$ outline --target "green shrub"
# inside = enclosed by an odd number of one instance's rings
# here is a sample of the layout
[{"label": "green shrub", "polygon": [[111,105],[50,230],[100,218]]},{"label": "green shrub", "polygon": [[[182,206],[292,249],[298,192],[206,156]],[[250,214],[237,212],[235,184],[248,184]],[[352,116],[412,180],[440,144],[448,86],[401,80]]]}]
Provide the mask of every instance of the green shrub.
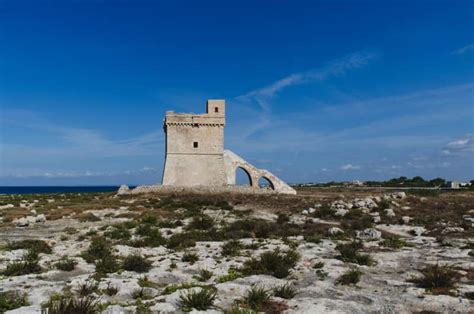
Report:
[{"label": "green shrub", "polygon": [[103,288],[103,293],[104,293],[109,296],[113,296],[117,294],[119,290],[119,287],[111,284],[111,282],[109,282],[108,281],[107,286],[104,290]]},{"label": "green shrub", "polygon": [[270,299],[270,292],[261,287],[253,286],[246,293],[242,301],[244,305],[245,305],[256,311],[260,311]]},{"label": "green shrub", "polygon": [[409,245],[406,241],[402,240],[398,237],[394,236],[386,239],[381,242],[380,245],[391,248],[396,249],[400,249]]},{"label": "green shrub", "polygon": [[240,277],[241,277],[236,271],[235,269],[231,268],[228,270],[228,274],[226,275],[219,276],[216,281],[219,283],[223,283],[225,282],[232,281]]},{"label": "green shrub", "polygon": [[37,252],[33,249],[26,252],[21,261],[15,261],[8,264],[7,265],[6,269],[2,271],[2,274],[6,276],[18,276],[28,274],[37,273],[41,273],[42,269],[38,263],[39,261]]},{"label": "green shrub", "polygon": [[307,242],[318,244],[322,241],[323,237],[322,235],[314,234],[315,235],[310,235],[306,236],[305,234],[304,239]]},{"label": "green shrub", "polygon": [[325,263],[323,261],[320,261],[316,262],[313,266],[314,269],[320,269],[324,267]]},{"label": "green shrub", "polygon": [[7,311],[29,305],[27,300],[26,295],[17,291],[9,291],[5,292],[0,292],[0,313],[3,313]]},{"label": "green shrub", "polygon": [[168,239],[167,248],[172,249],[179,250],[191,247],[193,247],[197,244],[195,240],[188,237],[186,233],[178,233],[173,235]]},{"label": "green shrub", "polygon": [[196,253],[192,252],[185,252],[183,256],[182,257],[181,261],[184,262],[189,262],[190,264],[194,264],[195,262],[199,260],[199,256]]},{"label": "green shrub", "polygon": [[145,287],[156,288],[158,286],[157,283],[150,280],[149,280],[147,276],[143,276],[139,278],[137,282],[140,287]]},{"label": "green shrub", "polygon": [[108,254],[103,256],[99,259],[95,261],[96,268],[96,272],[100,273],[101,274],[113,273],[119,270],[120,266],[116,256],[112,254]]},{"label": "green shrub", "polygon": [[84,282],[79,284],[79,285],[76,290],[77,294],[82,297],[85,297],[90,295],[98,291],[99,282],[94,280],[87,280]]},{"label": "green shrub", "polygon": [[277,224],[281,225],[284,224],[288,223],[290,220],[289,216],[285,213],[279,213],[277,219]]},{"label": "green shrub", "polygon": [[157,217],[149,213],[145,213],[140,219],[141,224],[155,225],[159,222],[158,221]]},{"label": "green shrub", "polygon": [[103,258],[104,256],[111,255],[112,253],[111,248],[111,244],[106,238],[99,236],[97,236],[92,238],[89,248],[84,252],[80,255],[89,263],[93,263],[96,260]]},{"label": "green shrub", "polygon": [[50,296],[49,300],[42,304],[42,307],[45,312],[49,314],[63,314],[67,313],[76,314],[95,314],[99,312],[99,302],[96,298],[92,296],[82,297],[77,297],[70,294],[57,294]]},{"label": "green shrub", "polygon": [[146,237],[143,238],[143,239],[145,246],[154,247],[163,246],[161,245],[166,245],[167,241],[166,238],[163,237],[161,233],[158,229],[151,229],[148,233]]},{"label": "green shrub", "polygon": [[101,221],[101,218],[100,218],[92,213],[82,213],[78,215],[77,214],[76,219],[77,219],[82,222],[94,222]]},{"label": "green shrub", "polygon": [[138,254],[133,254],[125,257],[123,261],[122,268],[125,270],[130,271],[134,271],[139,273],[148,272],[152,265],[152,262],[150,261]]},{"label": "green shrub", "polygon": [[198,276],[196,276],[196,279],[199,281],[206,281],[210,279],[213,275],[214,274],[210,271],[205,269],[201,269]]},{"label": "green shrub", "polygon": [[221,254],[224,256],[231,256],[231,257],[240,255],[240,250],[242,249],[242,245],[240,241],[236,240],[232,240],[225,242],[222,246],[222,250]]},{"label": "green shrub", "polygon": [[297,293],[296,290],[293,285],[292,285],[288,283],[274,288],[273,291],[273,295],[284,299],[291,299],[295,297]]},{"label": "green shrub", "polygon": [[131,236],[131,234],[129,230],[122,224],[118,224],[118,225],[113,226],[112,230],[106,233],[105,235],[113,239],[121,239],[126,240],[130,238]]},{"label": "green shrub", "polygon": [[420,287],[424,288],[430,291],[435,294],[449,294],[450,290],[454,288],[456,283],[459,278],[459,275],[456,270],[448,266],[441,266],[438,264],[430,265],[420,270],[422,276],[418,278],[411,280],[416,283]]},{"label": "green shrub", "polygon": [[183,311],[190,311],[194,309],[201,311],[207,310],[213,307],[213,304],[215,300],[217,293],[214,289],[207,288],[203,288],[199,291],[194,290],[186,292],[180,295],[179,306]]},{"label": "green shrub", "polygon": [[312,216],[318,218],[331,218],[335,216],[336,210],[330,207],[329,205],[325,204],[318,209],[318,210],[314,212]]},{"label": "green shrub", "polygon": [[63,257],[57,262],[53,265],[59,270],[66,271],[70,271],[74,270],[74,269],[77,264],[78,263],[74,260],[67,257]]},{"label": "green shrub", "polygon": [[271,275],[278,278],[285,278],[289,273],[290,269],[295,266],[300,257],[296,251],[288,251],[285,253],[278,250],[261,253],[258,259],[253,258],[245,262],[243,267],[241,270],[244,275],[264,274]]},{"label": "green shrub", "polygon": [[137,299],[144,300],[153,298],[153,295],[149,292],[151,291],[144,289],[146,288],[141,287],[141,288],[134,289],[131,294],[133,299]]},{"label": "green shrub", "polygon": [[344,262],[355,263],[361,265],[372,265],[375,263],[371,256],[367,254],[359,254],[359,250],[363,248],[363,244],[359,241],[355,241],[345,244],[337,244],[336,249],[341,253],[337,258]]},{"label": "green shrub", "polygon": [[50,246],[44,241],[40,240],[20,240],[22,241],[18,241],[7,243],[6,247],[6,250],[14,250],[21,249],[30,250],[34,251],[39,254],[40,253],[51,254],[52,250]]},{"label": "green shrub", "polygon": [[354,268],[348,271],[339,277],[336,282],[337,284],[348,285],[353,284],[357,284],[360,280],[360,278],[362,274],[362,272]]},{"label": "green shrub", "polygon": [[213,218],[207,215],[203,214],[200,214],[202,215],[194,216],[189,224],[186,228],[188,230],[207,230],[213,228],[215,223]]}]

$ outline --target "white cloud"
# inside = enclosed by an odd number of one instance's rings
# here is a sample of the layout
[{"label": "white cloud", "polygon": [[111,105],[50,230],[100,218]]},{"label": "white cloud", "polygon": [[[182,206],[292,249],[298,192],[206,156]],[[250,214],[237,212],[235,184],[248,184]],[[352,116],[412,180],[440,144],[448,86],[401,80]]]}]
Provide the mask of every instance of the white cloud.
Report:
[{"label": "white cloud", "polygon": [[461,48],[454,51],[453,50],[453,54],[460,55],[461,55],[472,50],[474,50],[474,44],[470,44],[468,45],[467,45]]},{"label": "white cloud", "polygon": [[341,170],[356,170],[360,169],[360,166],[357,165],[347,164],[340,167]]},{"label": "white cloud", "polygon": [[474,134],[468,134],[464,136],[464,137],[450,141],[442,150],[442,154],[447,155],[459,154],[466,153],[474,152]]}]

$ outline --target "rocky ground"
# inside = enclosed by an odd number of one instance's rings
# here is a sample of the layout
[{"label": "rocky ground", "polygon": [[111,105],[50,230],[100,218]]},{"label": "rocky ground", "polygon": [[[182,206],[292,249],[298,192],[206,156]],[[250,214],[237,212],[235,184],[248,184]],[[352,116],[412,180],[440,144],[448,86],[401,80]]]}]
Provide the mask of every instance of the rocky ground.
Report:
[{"label": "rocky ground", "polygon": [[473,311],[474,285],[474,191],[444,192],[301,188],[296,195],[194,194],[172,193],[115,196],[110,193],[0,196],[0,312],[17,313],[32,313],[47,309],[49,313],[174,313],[178,312],[247,313],[263,312],[272,313],[469,313]]}]

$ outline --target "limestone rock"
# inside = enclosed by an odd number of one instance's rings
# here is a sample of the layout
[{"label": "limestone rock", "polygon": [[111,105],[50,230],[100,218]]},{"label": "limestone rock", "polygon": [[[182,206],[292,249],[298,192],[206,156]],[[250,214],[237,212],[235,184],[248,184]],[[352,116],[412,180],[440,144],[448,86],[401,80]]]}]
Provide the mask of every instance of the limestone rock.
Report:
[{"label": "limestone rock", "polygon": [[12,204],[8,204],[0,206],[0,210],[5,209],[12,208],[15,206]]},{"label": "limestone rock", "polygon": [[411,217],[407,216],[403,216],[401,219],[401,223],[405,224],[409,224],[409,223],[411,219]]},{"label": "limestone rock", "polygon": [[334,235],[343,234],[344,232],[343,230],[337,227],[332,227],[328,229],[327,233],[330,235]]},{"label": "limestone rock", "polygon": [[335,215],[338,216],[344,216],[350,211],[348,210],[343,208],[340,208],[336,209]]},{"label": "limestone rock", "polygon": [[311,207],[308,209],[308,213],[311,214],[316,212],[316,209]]},{"label": "limestone rock", "polygon": [[126,194],[130,191],[129,187],[126,185],[121,185],[119,189],[118,190],[117,195],[121,195]]},{"label": "limestone rock", "polygon": [[21,218],[15,221],[16,226],[19,227],[26,227],[28,226],[30,222],[24,217]]},{"label": "limestone rock", "polygon": [[384,210],[386,216],[391,217],[395,217],[395,212],[392,210],[394,209],[388,208]]},{"label": "limestone rock", "polygon": [[454,233],[459,233],[464,232],[464,228],[460,227],[449,227],[445,228],[442,232],[443,234]]},{"label": "limestone rock", "polygon": [[302,213],[304,215],[308,215],[309,214],[308,210],[303,210]]},{"label": "limestone rock", "polygon": [[366,240],[376,240],[381,238],[382,234],[381,232],[373,228],[368,228],[362,231],[357,231],[356,234],[357,238],[363,239]]},{"label": "limestone rock", "polygon": [[45,220],[47,220],[45,215],[43,214],[39,214],[41,215],[37,215],[35,219],[35,222],[38,223],[43,223],[47,221]]}]

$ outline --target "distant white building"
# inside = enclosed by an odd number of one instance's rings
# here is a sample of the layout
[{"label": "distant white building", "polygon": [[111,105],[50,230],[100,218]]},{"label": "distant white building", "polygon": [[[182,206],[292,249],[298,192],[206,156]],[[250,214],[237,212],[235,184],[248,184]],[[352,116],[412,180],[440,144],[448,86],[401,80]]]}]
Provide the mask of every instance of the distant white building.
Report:
[{"label": "distant white building", "polygon": [[461,186],[460,182],[456,181],[448,181],[447,183],[447,187],[451,188],[452,189],[459,189]]}]

